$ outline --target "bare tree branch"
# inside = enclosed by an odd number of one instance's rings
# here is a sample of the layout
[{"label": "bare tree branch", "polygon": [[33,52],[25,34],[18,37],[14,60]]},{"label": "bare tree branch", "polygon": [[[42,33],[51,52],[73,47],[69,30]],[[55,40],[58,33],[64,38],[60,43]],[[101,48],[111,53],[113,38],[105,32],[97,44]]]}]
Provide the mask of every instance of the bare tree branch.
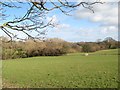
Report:
[{"label": "bare tree branch", "polygon": [[[18,37],[13,33],[8,30],[9,29],[13,30],[14,31],[18,31],[22,32],[29,37],[31,37],[33,39],[39,39],[39,35],[40,35],[44,34],[45,36],[45,32],[41,30],[45,30],[49,27],[54,27],[55,25],[55,23],[52,23],[52,19],[49,21],[47,21],[45,17],[46,17],[49,12],[56,9],[59,10],[66,15],[70,15],[69,13],[76,8],[81,6],[81,7],[91,10],[94,14],[94,11],[92,7],[92,5],[97,4],[103,4],[103,2],[77,2],[79,3],[74,2],[70,2],[67,0],[58,0],[58,2],[52,2],[54,1],[50,0],[49,1],[48,3],[47,0],[41,0],[34,2],[32,0],[28,2],[25,3],[29,4],[29,8],[25,14],[19,18],[16,17],[14,20],[6,22],[1,25],[0,24],[0,29],[10,37],[12,41],[12,37],[13,38],[21,39]],[[14,9],[15,8],[23,8],[19,6],[17,6],[12,2],[1,2],[0,0],[0,6],[3,6],[1,7],[0,7],[0,11],[1,11],[6,7]],[[29,33],[33,31],[37,33],[39,33],[35,37],[31,34]],[[0,13],[0,17],[1,16],[3,17],[7,15]],[[23,2],[18,2],[19,4],[23,4]],[[49,3],[51,7],[46,6],[48,5]]]}]

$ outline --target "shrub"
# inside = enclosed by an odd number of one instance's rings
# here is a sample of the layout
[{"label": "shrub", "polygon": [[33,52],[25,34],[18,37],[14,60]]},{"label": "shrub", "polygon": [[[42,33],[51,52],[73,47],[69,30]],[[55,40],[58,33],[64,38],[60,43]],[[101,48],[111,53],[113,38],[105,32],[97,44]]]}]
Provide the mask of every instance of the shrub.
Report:
[{"label": "shrub", "polygon": [[114,40],[110,39],[108,43],[108,40],[97,42],[79,42],[75,43],[67,42],[61,39],[56,38],[52,39],[45,40],[43,43],[43,41],[39,41],[33,42],[35,41],[31,40],[30,39],[24,42],[22,41],[14,41],[6,43],[5,42],[9,40],[7,38],[3,38],[2,44],[0,44],[3,48],[2,53],[2,59],[7,59],[22,58],[38,56],[58,56],[69,53],[84,52],[94,52],[99,50],[110,49],[114,49],[119,47],[120,42],[118,42]]}]

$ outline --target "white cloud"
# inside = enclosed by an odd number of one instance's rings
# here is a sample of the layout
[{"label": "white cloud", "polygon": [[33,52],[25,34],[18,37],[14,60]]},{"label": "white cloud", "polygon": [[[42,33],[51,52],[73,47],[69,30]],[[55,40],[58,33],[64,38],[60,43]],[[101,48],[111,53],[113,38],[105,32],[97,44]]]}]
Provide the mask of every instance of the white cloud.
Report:
[{"label": "white cloud", "polygon": [[115,32],[117,35],[118,30],[116,26],[104,26],[100,28],[101,30],[102,35],[103,34],[107,34]]},{"label": "white cloud", "polygon": [[80,9],[76,11],[76,13],[75,17],[77,17],[79,19],[83,18],[87,18],[89,20],[93,22],[100,22],[108,24],[117,24],[118,22],[118,10],[117,3],[105,3],[103,4],[97,4],[93,5],[93,9],[95,12],[96,13],[92,13],[91,11],[84,8],[81,9],[80,7]]},{"label": "white cloud", "polygon": [[55,29],[57,33],[58,32],[62,30],[69,29],[70,27],[70,25],[65,23],[60,23],[60,22],[59,18],[55,15],[51,16],[53,17],[47,17],[47,22],[51,21],[52,20],[51,24],[54,24],[55,25]]},{"label": "white cloud", "polygon": [[[64,39],[70,41],[68,40],[73,41],[96,41],[94,40],[101,38],[99,39],[104,39],[106,37],[114,37],[112,38],[117,39],[118,33],[117,35],[118,29],[117,30],[118,20],[118,12],[117,3],[107,3],[103,4],[97,4],[93,5],[93,10],[94,8],[95,13],[94,13],[91,11],[87,9],[86,9],[80,7],[76,12],[75,17],[78,21],[79,18],[79,20],[84,19],[88,20],[91,23],[91,22],[94,23],[99,23],[96,25],[100,25],[99,27],[93,26],[90,27],[88,24],[89,27],[84,27],[84,26],[80,28],[77,28],[73,26],[70,26],[70,25],[63,22],[61,23],[63,24],[58,24],[56,28],[57,29],[53,31],[55,32],[52,32],[49,36],[53,37],[57,37],[64,38]],[[54,15],[55,21],[53,22],[59,22],[59,18],[58,18],[55,16]],[[91,25],[93,24],[89,24]]]},{"label": "white cloud", "polygon": [[56,27],[56,29],[60,30],[65,29],[63,30],[68,29],[70,28],[70,25],[68,24],[58,24]]},{"label": "white cloud", "polygon": [[55,15],[51,16],[53,17],[47,17],[47,22],[51,21],[51,24],[55,24],[55,28],[57,29],[61,29],[69,27],[69,25],[64,23],[60,23],[60,22],[59,18]]},{"label": "white cloud", "polygon": [[[118,7],[117,3],[113,2],[115,3],[112,3],[108,2],[110,3],[98,4],[93,5],[93,9],[95,12],[96,13],[91,13],[93,12],[84,8],[81,9],[80,7],[76,12],[75,17],[78,19],[85,19],[89,21],[90,22],[97,23],[101,24],[100,25],[101,32],[106,33],[110,31],[115,32],[113,31],[117,32],[116,31],[118,27],[117,28],[118,22]],[[101,27],[102,24],[102,29]]]},{"label": "white cloud", "polygon": [[106,2],[118,2],[120,0],[76,0],[79,2],[93,2],[97,1]]},{"label": "white cloud", "polygon": [[58,23],[59,20],[58,19],[56,16],[56,15],[51,16],[53,17],[47,17],[47,22],[51,21],[52,24],[54,24]]}]

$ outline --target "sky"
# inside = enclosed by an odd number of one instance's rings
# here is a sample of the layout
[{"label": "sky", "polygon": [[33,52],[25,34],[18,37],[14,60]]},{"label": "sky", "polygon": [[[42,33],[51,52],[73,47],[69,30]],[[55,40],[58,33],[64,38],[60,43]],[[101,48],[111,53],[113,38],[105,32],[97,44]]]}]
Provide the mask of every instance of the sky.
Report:
[{"label": "sky", "polygon": [[[53,23],[58,23],[58,25],[54,28],[48,28],[48,32],[47,33],[46,38],[60,38],[70,42],[79,42],[83,41],[87,42],[91,41],[93,42],[97,40],[98,39],[102,39],[102,40],[107,37],[111,37],[114,39],[118,40],[118,3],[116,2],[106,2],[108,3],[101,4],[97,4],[93,5],[93,9],[95,13],[94,13],[91,11],[82,7],[77,8],[75,11],[71,12],[71,15],[73,16],[68,16],[64,14],[58,10],[53,11],[51,12],[46,16],[47,20],[51,20],[49,19],[53,18]],[[1,24],[5,22],[13,19],[15,15],[16,16],[20,16],[22,15],[26,12],[27,8],[27,6],[28,5],[24,4],[21,9],[6,9],[6,14],[10,16],[8,17],[7,18],[7,19],[1,22],[0,23]],[[24,37],[26,35],[18,33],[20,37]],[[2,32],[0,32],[1,35],[6,35]],[[17,33],[16,31],[15,33]]]}]

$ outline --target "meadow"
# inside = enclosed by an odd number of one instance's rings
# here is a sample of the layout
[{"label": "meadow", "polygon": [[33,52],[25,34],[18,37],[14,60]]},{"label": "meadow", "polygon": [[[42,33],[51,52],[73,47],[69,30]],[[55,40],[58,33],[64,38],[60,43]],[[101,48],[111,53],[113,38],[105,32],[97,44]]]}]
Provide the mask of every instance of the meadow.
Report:
[{"label": "meadow", "polygon": [[117,88],[118,82],[118,54],[117,49],[112,49],[114,50],[108,50],[98,51],[93,53],[89,53],[88,57],[83,54],[85,53],[77,53],[69,54],[61,56],[43,56],[39,57],[25,58],[10,60],[5,60],[1,63],[3,63],[2,73],[3,83],[3,87],[14,87],[37,88]]}]

